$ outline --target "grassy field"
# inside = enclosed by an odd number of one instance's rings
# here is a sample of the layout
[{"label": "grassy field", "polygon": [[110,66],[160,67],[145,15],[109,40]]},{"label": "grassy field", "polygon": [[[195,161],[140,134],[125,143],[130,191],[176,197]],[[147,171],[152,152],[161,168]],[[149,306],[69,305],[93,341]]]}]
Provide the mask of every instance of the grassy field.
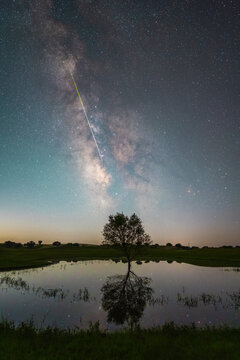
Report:
[{"label": "grassy field", "polygon": [[139,360],[143,359],[186,360],[190,359],[199,360],[219,360],[223,359],[240,360],[240,329],[221,328],[219,329],[196,329],[189,327],[176,327],[173,325],[166,325],[160,328],[156,328],[145,330],[136,330],[132,332],[129,330],[107,334],[98,330],[98,328],[93,326],[90,330],[72,332],[56,329],[49,329],[37,331],[30,325],[23,325],[17,328],[7,323],[0,323],[0,360],[13,360],[17,359],[30,360],[50,360],[65,359],[63,360],[96,359],[112,360],[116,359],[127,360],[135,359]]},{"label": "grassy field", "polygon": [[[44,266],[63,260],[70,261],[99,259],[124,259],[121,250],[109,247],[93,246],[68,247],[64,246],[56,247],[48,246],[43,246],[30,249],[28,248],[21,248],[13,249],[0,246],[0,270],[17,269],[23,268]],[[158,247],[146,247],[140,250],[135,259],[144,261],[148,260],[157,261],[165,260],[182,262],[202,266],[240,266],[240,248],[214,248],[192,249],[188,250],[171,247],[162,246]]]}]

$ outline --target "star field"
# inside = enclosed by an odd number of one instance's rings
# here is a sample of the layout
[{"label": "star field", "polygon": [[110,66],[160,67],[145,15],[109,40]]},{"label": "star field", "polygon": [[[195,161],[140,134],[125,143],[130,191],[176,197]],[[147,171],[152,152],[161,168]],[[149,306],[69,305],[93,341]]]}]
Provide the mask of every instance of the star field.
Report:
[{"label": "star field", "polygon": [[[237,1],[150,1],[42,0],[1,1],[0,18],[0,102],[0,240],[31,239],[89,242],[97,243],[101,238],[101,230],[109,214],[118,211],[139,214],[155,242],[164,244],[168,241],[204,245],[239,244],[240,227],[239,222],[240,199],[239,192],[239,140],[240,74],[239,70],[240,10]],[[73,74],[86,108],[90,123],[103,157],[103,163],[99,158],[69,73]]]}]

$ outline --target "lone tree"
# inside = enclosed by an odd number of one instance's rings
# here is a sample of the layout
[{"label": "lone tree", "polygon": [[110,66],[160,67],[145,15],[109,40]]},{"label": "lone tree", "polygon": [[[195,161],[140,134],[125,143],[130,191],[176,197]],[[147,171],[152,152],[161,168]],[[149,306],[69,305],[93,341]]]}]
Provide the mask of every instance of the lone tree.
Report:
[{"label": "lone tree", "polygon": [[104,227],[103,232],[104,239],[103,244],[118,246],[122,249],[130,264],[132,256],[136,249],[144,245],[151,245],[150,235],[146,234],[141,221],[139,217],[134,213],[130,217],[126,216],[122,213],[116,213],[116,215],[110,215],[108,222]]}]

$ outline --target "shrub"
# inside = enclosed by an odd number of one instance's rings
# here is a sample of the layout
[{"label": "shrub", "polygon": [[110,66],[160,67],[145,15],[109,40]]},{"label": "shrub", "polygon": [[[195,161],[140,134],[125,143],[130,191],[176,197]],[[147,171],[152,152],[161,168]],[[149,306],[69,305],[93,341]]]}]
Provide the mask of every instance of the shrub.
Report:
[{"label": "shrub", "polygon": [[60,246],[62,244],[58,241],[56,241],[51,244],[54,246]]}]

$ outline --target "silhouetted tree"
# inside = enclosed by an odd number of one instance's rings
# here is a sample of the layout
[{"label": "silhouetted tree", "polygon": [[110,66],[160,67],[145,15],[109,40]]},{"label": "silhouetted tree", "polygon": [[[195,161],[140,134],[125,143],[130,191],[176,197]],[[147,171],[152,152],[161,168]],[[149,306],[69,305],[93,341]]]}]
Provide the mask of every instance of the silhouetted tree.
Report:
[{"label": "silhouetted tree", "polygon": [[177,243],[175,246],[175,247],[179,248],[183,248],[182,247],[181,243]]},{"label": "silhouetted tree", "polygon": [[22,244],[20,243],[18,243],[10,241],[6,241],[4,244],[5,247],[12,248],[17,248],[22,247]]},{"label": "silhouetted tree", "polygon": [[28,248],[34,248],[36,244],[35,243],[34,241],[30,241],[28,242],[24,245]]},{"label": "silhouetted tree", "polygon": [[43,245],[42,244],[42,240],[39,240],[38,243],[39,246]]},{"label": "silhouetted tree", "polygon": [[172,245],[169,241],[166,245],[168,247],[172,247]]},{"label": "silhouetted tree", "polygon": [[139,217],[135,213],[129,217],[124,215],[123,213],[118,213],[115,215],[110,215],[108,222],[104,227],[103,232],[104,239],[103,244],[118,246],[122,249],[129,263],[132,257],[133,250],[143,245],[151,245],[150,235],[146,234],[141,221]]},{"label": "silhouetted tree", "polygon": [[60,246],[62,244],[58,241],[56,241],[51,244],[54,246]]}]

